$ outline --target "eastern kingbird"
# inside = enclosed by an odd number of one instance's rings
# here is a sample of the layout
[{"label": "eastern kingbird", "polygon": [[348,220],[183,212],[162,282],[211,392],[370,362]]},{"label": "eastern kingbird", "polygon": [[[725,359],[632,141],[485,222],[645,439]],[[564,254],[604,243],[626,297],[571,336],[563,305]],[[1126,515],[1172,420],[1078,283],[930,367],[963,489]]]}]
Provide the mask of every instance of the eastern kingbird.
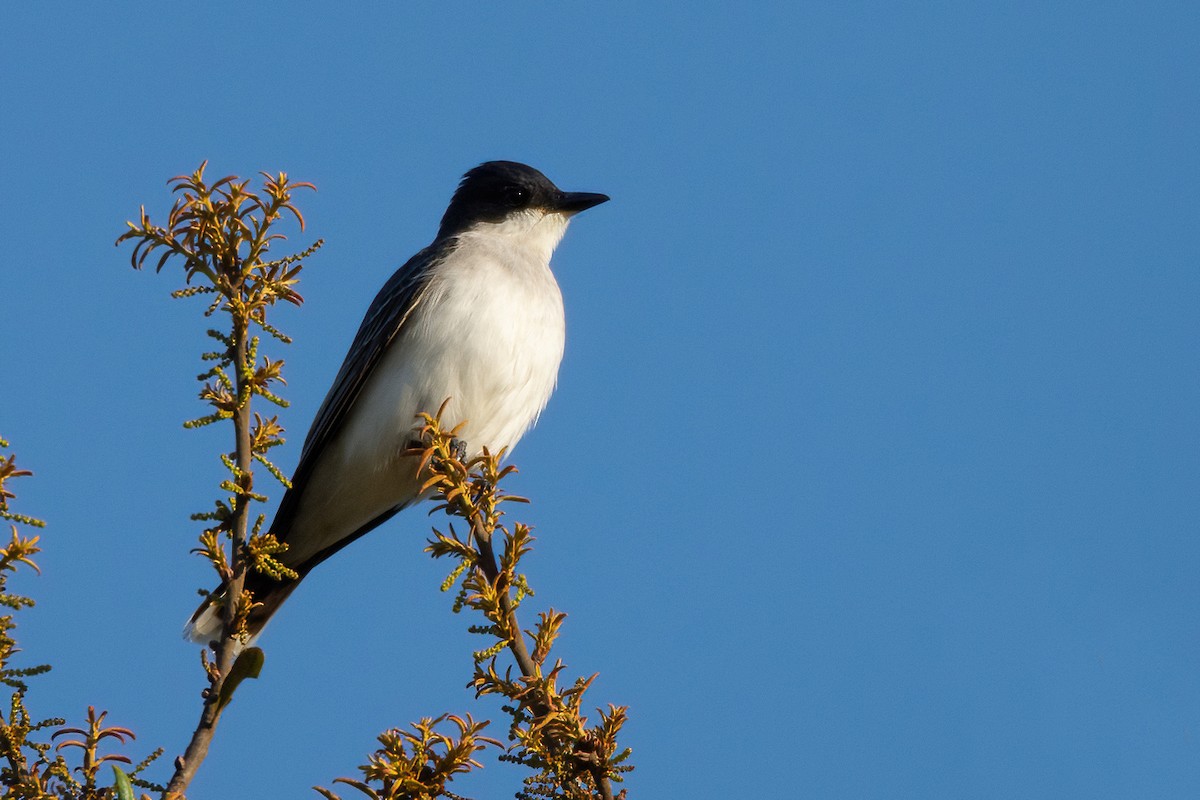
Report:
[{"label": "eastern kingbird", "polygon": [[[458,435],[470,456],[512,447],[542,412],[554,387],[564,347],[565,326],[561,293],[548,262],[572,215],[609,200],[604,194],[561,191],[538,170],[516,162],[492,161],[466,172],[442,219],[436,238],[394,273],[372,302],[308,434],[290,487],[284,495],[269,531],[289,547],[279,560],[299,574],[298,580],[281,582],[252,571],[245,583],[260,606],[250,613],[249,628],[254,637],[309,571],[339,550],[420,499],[416,458],[402,454],[412,443],[420,412],[434,413],[448,400],[442,420],[447,428],[466,423]],[[200,643],[217,639],[221,626],[219,590],[201,605],[188,624],[187,635]]]}]

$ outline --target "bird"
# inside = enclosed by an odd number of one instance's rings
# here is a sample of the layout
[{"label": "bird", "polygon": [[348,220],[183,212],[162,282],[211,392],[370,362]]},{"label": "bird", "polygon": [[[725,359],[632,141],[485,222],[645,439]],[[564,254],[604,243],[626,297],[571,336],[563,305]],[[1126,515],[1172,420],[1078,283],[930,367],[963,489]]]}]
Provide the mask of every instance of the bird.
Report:
[{"label": "bird", "polygon": [[[556,384],[565,343],[563,297],[549,262],[573,215],[610,200],[600,193],[562,191],[536,168],[512,161],[488,161],[466,172],[453,194],[433,242],[404,263],[382,287],[367,310],[343,362],[308,431],[295,472],[268,530],[288,548],[277,558],[299,577],[281,581],[251,570],[245,584],[256,604],[246,620],[251,643],[311,569],[422,498],[418,462],[411,450],[421,413],[441,412],[445,429],[463,425],[455,434],[466,457],[511,450],[544,409]],[[221,634],[222,587],[217,587],[189,619],[184,635],[200,644],[216,640]]]}]

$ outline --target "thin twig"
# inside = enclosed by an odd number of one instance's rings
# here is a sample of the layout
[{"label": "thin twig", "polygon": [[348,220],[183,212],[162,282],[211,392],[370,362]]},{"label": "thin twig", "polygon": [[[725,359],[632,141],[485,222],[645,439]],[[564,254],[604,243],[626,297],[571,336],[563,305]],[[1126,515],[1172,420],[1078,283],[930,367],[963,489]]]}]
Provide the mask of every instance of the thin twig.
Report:
[{"label": "thin twig", "polygon": [[[536,679],[540,677],[537,667],[529,653],[523,632],[512,604],[508,587],[498,596],[508,629],[508,647],[525,678]],[[495,583],[500,573],[492,543],[492,533],[479,515],[472,518],[472,529],[476,543],[477,563],[490,582]],[[601,762],[594,753],[586,754],[577,754],[576,758],[592,776],[603,800],[614,800],[611,783]],[[539,703],[533,710],[540,716],[550,713],[550,708],[544,703]]]},{"label": "thin twig", "polygon": [[[498,597],[509,628],[509,647],[523,675],[529,678],[537,678],[537,668],[529,652],[512,604],[509,592],[505,591]],[[500,573],[491,540],[492,532],[487,530],[481,518],[477,517],[471,522],[477,544],[478,564],[490,582],[494,585]],[[540,713],[545,713],[549,709],[543,708]]]},{"label": "thin twig", "polygon": [[[244,494],[235,495],[232,531],[233,543],[231,555],[232,577],[224,588],[225,600],[222,610],[223,623],[220,638],[214,645],[215,660],[199,721],[183,756],[176,760],[176,769],[163,796],[163,800],[180,800],[206,757],[223,710],[221,691],[240,649],[235,634],[237,611],[245,580],[244,546],[247,538],[250,499]],[[236,462],[241,474],[236,478],[243,493],[252,490],[252,457],[250,429],[250,402],[243,402],[234,414]],[[238,397],[247,397],[250,390],[245,377],[248,329],[243,320],[235,320],[233,336]]]},{"label": "thin twig", "polygon": [[[300,188],[316,189],[311,183],[289,181],[284,173],[265,175],[265,197],[246,188],[250,181],[228,176],[208,185],[204,180],[205,162],[190,175],[180,175],[170,181],[173,191],[183,193],[171,208],[165,228],[153,224],[143,208],[138,222],[131,222],[116,242],[135,241],[130,265],[141,270],[153,252],[159,250],[155,271],[160,271],[168,260],[181,257],[188,288],[172,293],[179,298],[203,293],[217,295],[204,314],[208,317],[219,309],[230,314],[229,332],[209,331],[209,335],[224,345],[223,351],[203,355],[218,364],[198,377],[204,385],[200,397],[210,405],[212,413],[184,424],[191,429],[232,418],[235,441],[233,457],[221,456],[233,477],[220,485],[231,494],[230,500],[218,499],[216,511],[196,516],[217,522],[202,533],[199,553],[211,561],[219,576],[221,597],[210,596],[208,603],[219,603],[221,632],[200,654],[208,682],[199,721],[164,793],[164,798],[179,800],[205,758],[223,710],[243,673],[234,671],[245,649],[242,642],[253,599],[244,593],[246,573],[254,558],[247,554],[251,529],[250,503],[266,499],[253,492],[252,465],[258,457],[275,477],[285,480],[262,454],[283,441],[274,419],[256,429],[252,422],[251,400],[255,394],[285,406],[268,386],[281,379],[282,361],[264,358],[257,369],[257,341],[249,333],[253,324],[285,343],[290,339],[267,321],[267,311],[280,299],[299,306],[304,300],[294,289],[303,260],[323,244],[320,240],[303,252],[273,261],[263,261],[272,241],[285,237],[271,229],[285,211],[292,214],[303,231],[304,220],[292,201],[292,193]],[[223,537],[229,537],[229,553],[224,550]],[[261,652],[255,654],[261,666]]]}]

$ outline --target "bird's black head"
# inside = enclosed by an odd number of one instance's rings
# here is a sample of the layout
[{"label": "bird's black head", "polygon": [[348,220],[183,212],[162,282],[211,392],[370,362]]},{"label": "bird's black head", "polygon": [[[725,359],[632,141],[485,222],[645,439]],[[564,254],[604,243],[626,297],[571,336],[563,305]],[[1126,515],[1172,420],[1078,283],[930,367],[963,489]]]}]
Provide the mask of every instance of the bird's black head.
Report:
[{"label": "bird's black head", "polygon": [[439,238],[455,235],[475,223],[481,221],[498,222],[511,213],[532,209],[574,214],[609,200],[606,195],[580,192],[563,192],[539,171],[524,164],[508,161],[489,161],[465,173],[440,223]]}]

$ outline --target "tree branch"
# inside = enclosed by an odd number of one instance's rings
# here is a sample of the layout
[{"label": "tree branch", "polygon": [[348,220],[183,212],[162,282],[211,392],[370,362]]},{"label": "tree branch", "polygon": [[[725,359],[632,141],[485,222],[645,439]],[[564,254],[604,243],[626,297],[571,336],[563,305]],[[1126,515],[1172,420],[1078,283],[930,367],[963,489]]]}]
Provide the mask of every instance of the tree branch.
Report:
[{"label": "tree branch", "polygon": [[[285,238],[271,228],[288,210],[303,229],[305,222],[291,200],[294,190],[315,186],[289,181],[285,173],[264,176],[263,196],[247,189],[250,181],[228,176],[210,184],[204,180],[205,163],[192,173],[171,179],[172,191],[182,194],[171,209],[166,227],[154,226],[143,208],[138,220],[116,242],[135,241],[130,264],[140,270],[154,250],[160,250],[156,272],[170,259],[181,257],[188,286],[172,296],[216,295],[204,315],[208,316],[219,310],[230,315],[228,333],[211,329],[208,333],[224,347],[202,357],[214,365],[198,378],[204,384],[199,397],[210,405],[212,413],[184,424],[191,429],[229,419],[234,425],[233,455],[220,455],[231,476],[220,485],[229,496],[217,500],[215,509],[192,517],[213,522],[200,536],[201,547],[195,551],[210,561],[220,577],[220,587],[207,602],[219,604],[221,626],[218,637],[200,654],[208,683],[199,720],[183,755],[176,760],[174,773],[163,795],[170,800],[180,800],[206,756],[223,710],[243,677],[258,675],[262,651],[246,648],[247,620],[254,601],[245,591],[246,572],[257,563],[251,554],[251,503],[267,499],[254,492],[252,466],[257,459],[286,486],[286,480],[266,457],[268,448],[282,443],[282,427],[251,412],[251,401],[256,394],[284,407],[287,402],[275,395],[269,384],[281,380],[282,362],[264,358],[258,366],[258,338],[250,335],[253,324],[286,344],[290,339],[267,321],[267,311],[280,299],[299,306],[303,299],[294,289],[303,260],[323,244],[320,240],[304,251],[275,261],[264,261],[272,241]],[[272,540],[269,556],[282,551],[282,546]]]},{"label": "tree branch", "polygon": [[[532,652],[516,613],[521,597],[530,590],[517,568],[531,541],[527,527],[518,523],[510,530],[500,525],[501,503],[525,500],[504,493],[497,484],[516,468],[499,466],[501,455],[486,453],[463,464],[455,430],[442,430],[439,415],[426,415],[420,437],[425,448],[411,451],[420,455],[423,491],[433,491],[447,514],[465,519],[471,530],[464,540],[451,529],[448,535],[435,530],[426,550],[436,557],[452,555],[461,563],[442,586],[448,590],[466,571],[456,609],[464,604],[481,612],[492,623],[488,629],[472,627],[473,632],[494,634],[498,640],[494,646],[476,653],[475,687],[477,694],[499,693],[513,703],[507,709],[513,716],[509,737],[516,742],[506,759],[525,764],[538,773],[525,780],[530,791],[517,794],[523,798],[540,796],[547,785],[557,786],[563,798],[613,800],[626,794],[613,795],[612,776],[632,768],[620,765],[630,751],[617,751],[616,735],[625,719],[625,708],[612,707],[601,715],[600,725],[589,728],[580,711],[582,697],[593,678],[580,678],[569,688],[559,689],[560,660],[547,670],[544,666],[565,615],[551,610],[542,614],[533,632]],[[496,671],[494,655],[504,647],[510,651],[523,678],[517,681]],[[498,560],[494,540],[497,530],[504,536],[504,552]]]},{"label": "tree branch", "polygon": [[242,646],[236,636],[237,620],[244,584],[246,567],[244,554],[249,524],[249,493],[253,488],[250,410],[251,387],[247,378],[248,329],[242,320],[234,320],[233,343],[237,396],[240,401],[233,418],[236,444],[235,459],[239,472],[235,479],[241,492],[235,495],[232,524],[231,578],[224,588],[226,598],[222,611],[222,628],[219,640],[212,645],[216,658],[215,664],[206,664],[209,680],[199,721],[183,756],[176,760],[174,773],[163,796],[164,800],[181,800],[187,787],[206,757],[223,710],[222,690]]},{"label": "tree branch", "polygon": [[[541,678],[540,671],[529,653],[523,630],[520,625],[507,588],[499,597],[501,608],[508,625],[509,642],[508,646],[523,676],[532,679]],[[476,542],[477,562],[489,581],[495,584],[500,574],[492,543],[492,531],[488,530],[481,517],[477,516],[472,521],[472,528]],[[594,752],[586,755],[576,754],[575,758],[590,772],[603,800],[614,800],[612,786],[602,763]],[[546,703],[538,702],[534,710],[542,717],[551,711]]]}]

